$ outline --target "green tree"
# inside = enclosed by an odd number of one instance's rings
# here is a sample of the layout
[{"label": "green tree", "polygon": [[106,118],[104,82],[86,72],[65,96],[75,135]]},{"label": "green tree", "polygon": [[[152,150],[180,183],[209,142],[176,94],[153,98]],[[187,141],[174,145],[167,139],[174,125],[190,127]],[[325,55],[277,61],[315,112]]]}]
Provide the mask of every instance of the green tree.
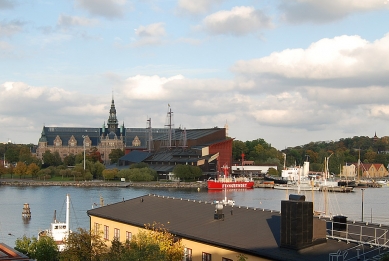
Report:
[{"label": "green tree", "polygon": [[31,178],[35,178],[37,177],[37,173],[38,173],[40,169],[38,165],[37,164],[33,162],[34,163],[29,164],[27,167],[26,173],[27,175],[33,177]]},{"label": "green tree", "polygon": [[23,162],[18,162],[13,171],[13,173],[21,178],[25,176],[27,171],[27,167],[25,163]]},{"label": "green tree", "polygon": [[66,166],[75,166],[76,158],[77,157],[73,154],[70,154],[66,156],[65,157],[63,161],[63,164]]},{"label": "green tree", "polygon": [[58,259],[59,254],[58,249],[56,243],[52,237],[40,237],[38,241],[36,241],[35,248],[35,259],[38,261],[57,261]]},{"label": "green tree", "polygon": [[98,162],[95,162],[91,167],[90,171],[93,176],[93,178],[98,179],[102,179],[103,177],[102,173],[105,168],[105,167],[102,163]]},{"label": "green tree", "polygon": [[[151,181],[155,179],[156,177],[156,172],[153,170],[147,167],[145,168],[136,168],[127,170],[129,171],[128,179],[132,181]],[[117,175],[119,178],[119,173]]]},{"label": "green tree", "polygon": [[139,162],[141,163],[135,163],[131,165],[130,164],[130,169],[141,168],[145,168],[147,167],[148,169],[149,165],[148,164],[144,162]]},{"label": "green tree", "polygon": [[25,235],[24,234],[22,238],[17,238],[15,242],[15,248],[16,250],[21,252],[21,253],[25,254],[31,258],[35,258],[35,242],[37,241],[36,237],[34,237],[30,238]]},{"label": "green tree", "polygon": [[103,259],[108,250],[107,246],[104,240],[99,233],[97,233],[80,228],[75,231],[71,232],[65,242],[65,249],[61,252],[60,257],[60,261],[99,261]]},{"label": "green tree", "polygon": [[139,230],[138,234],[134,235],[130,243],[130,249],[128,259],[124,260],[132,260],[153,261],[157,260],[162,261],[181,261],[184,256],[184,247],[181,241],[176,241],[173,235],[166,230],[162,225],[155,224],[151,225],[146,225],[146,229]]},{"label": "green tree", "polygon": [[183,180],[194,180],[200,177],[201,177],[202,173],[201,169],[197,166],[186,165],[178,164],[173,170],[174,176]]},{"label": "green tree", "polygon": [[120,157],[124,156],[124,151],[121,149],[115,149],[111,150],[111,151],[109,155],[109,157],[111,164],[114,164],[118,162],[119,158],[122,158]]},{"label": "green tree", "polygon": [[25,145],[24,145],[20,148],[19,153],[19,161],[24,162],[28,165],[34,162],[31,152],[29,147]]},{"label": "green tree", "polygon": [[59,252],[58,253],[58,248],[53,238],[49,237],[40,237],[39,240],[35,237],[30,238],[25,235],[21,238],[18,238],[15,243],[15,249],[38,261],[57,261]]},{"label": "green tree", "polygon": [[102,173],[104,180],[112,180],[117,176],[118,170],[116,169],[104,169]]}]

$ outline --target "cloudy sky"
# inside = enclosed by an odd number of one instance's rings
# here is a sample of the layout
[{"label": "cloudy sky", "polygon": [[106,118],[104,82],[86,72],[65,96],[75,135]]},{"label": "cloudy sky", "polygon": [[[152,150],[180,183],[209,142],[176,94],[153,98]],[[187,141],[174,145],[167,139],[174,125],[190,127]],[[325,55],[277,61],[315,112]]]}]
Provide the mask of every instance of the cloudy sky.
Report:
[{"label": "cloudy sky", "polygon": [[222,127],[228,122],[230,136],[243,141],[262,138],[278,149],[305,144],[314,141],[327,141],[356,136],[373,136],[376,130],[378,137],[389,135],[389,0],[195,0],[37,0],[33,1],[15,0],[0,0],[0,142],[37,143],[43,126],[101,127],[107,120],[113,92],[119,121],[127,127],[145,127],[147,118],[151,118],[153,128],[164,127],[169,103],[174,114],[174,127],[199,128]]}]

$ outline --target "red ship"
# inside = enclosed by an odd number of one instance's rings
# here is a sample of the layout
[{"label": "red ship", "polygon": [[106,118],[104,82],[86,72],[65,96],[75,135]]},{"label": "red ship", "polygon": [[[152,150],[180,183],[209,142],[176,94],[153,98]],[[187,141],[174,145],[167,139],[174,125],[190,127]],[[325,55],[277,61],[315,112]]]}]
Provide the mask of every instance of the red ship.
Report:
[{"label": "red ship", "polygon": [[209,179],[207,182],[208,189],[220,190],[225,189],[252,189],[254,186],[254,182],[252,179],[243,177],[229,177],[229,170],[228,172],[229,167],[225,164],[222,168],[224,172],[224,173],[223,177],[218,177],[217,179],[213,180]]}]

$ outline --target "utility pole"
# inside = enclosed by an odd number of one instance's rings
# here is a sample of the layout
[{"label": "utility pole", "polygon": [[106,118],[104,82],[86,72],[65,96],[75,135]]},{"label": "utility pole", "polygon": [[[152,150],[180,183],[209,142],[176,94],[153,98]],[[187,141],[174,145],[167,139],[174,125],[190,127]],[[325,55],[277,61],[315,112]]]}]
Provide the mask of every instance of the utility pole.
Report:
[{"label": "utility pole", "polygon": [[85,159],[86,161],[85,156],[85,144],[86,146],[85,141],[86,136],[82,135],[83,140],[83,144],[84,156],[83,165],[84,173],[85,175]]}]

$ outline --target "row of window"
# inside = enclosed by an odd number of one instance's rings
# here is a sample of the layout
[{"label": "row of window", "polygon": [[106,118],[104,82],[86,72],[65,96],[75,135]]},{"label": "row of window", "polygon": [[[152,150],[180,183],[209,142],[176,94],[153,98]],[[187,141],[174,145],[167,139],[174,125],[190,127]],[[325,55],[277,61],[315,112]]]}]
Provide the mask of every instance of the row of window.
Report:
[{"label": "row of window", "polygon": [[[185,250],[184,261],[192,261],[192,249],[188,248],[185,248]],[[103,230],[103,236],[105,240],[109,240],[109,226],[104,225]],[[203,252],[202,255],[202,261],[212,261],[212,255],[209,253]],[[116,228],[114,228],[114,238],[120,239],[120,229]],[[126,231],[126,235],[125,239],[129,241],[131,241],[132,237],[132,232],[128,231]],[[94,223],[94,228],[96,232],[100,231],[100,224],[96,223]],[[222,261],[233,261],[233,260],[228,258],[222,257]]]},{"label": "row of window", "polygon": [[[103,228],[103,237],[105,240],[109,240],[109,226],[104,225]],[[120,239],[120,229],[116,228],[114,228],[114,238]],[[126,235],[125,239],[129,241],[131,241],[132,237],[132,232],[128,231],[126,231]],[[98,223],[94,223],[94,229],[95,233],[98,233],[100,230],[100,226],[102,226]]]}]

